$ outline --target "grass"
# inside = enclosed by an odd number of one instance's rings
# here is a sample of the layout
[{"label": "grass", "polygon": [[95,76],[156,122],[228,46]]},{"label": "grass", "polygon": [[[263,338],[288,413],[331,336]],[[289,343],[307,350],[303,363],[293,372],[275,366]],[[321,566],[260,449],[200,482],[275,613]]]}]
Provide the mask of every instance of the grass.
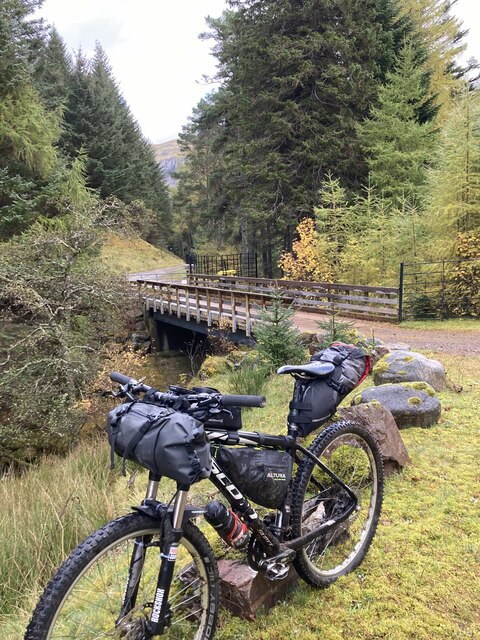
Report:
[{"label": "grass", "polygon": [[415,320],[403,321],[400,326],[407,329],[433,330],[448,331],[476,331],[480,332],[480,319],[466,318],[456,318],[454,319],[439,320],[437,319]]},{"label": "grass", "polygon": [[[224,612],[215,638],[219,640],[247,639],[264,640],[290,639],[357,640],[471,640],[480,637],[480,582],[477,577],[480,558],[480,423],[478,417],[480,390],[480,359],[440,355],[451,380],[464,386],[461,394],[450,391],[439,394],[444,408],[440,423],[429,429],[408,429],[401,432],[413,464],[387,481],[384,506],[377,534],[369,553],[361,566],[326,590],[318,591],[301,582],[270,611],[263,610],[254,622],[242,621]],[[3,552],[0,561],[0,584],[3,590],[4,612],[0,619],[1,638],[20,640],[39,587],[59,559],[77,537],[81,538],[101,522],[127,509],[141,498],[145,475],[138,476],[135,486],[129,488],[117,472],[109,473],[106,448],[91,443],[64,460],[53,459],[19,478],[10,477],[1,482],[0,491],[3,508],[0,524]],[[270,379],[264,392],[268,399],[266,409],[244,412],[244,429],[283,433],[293,383],[285,376]],[[194,502],[201,503],[215,494],[212,484],[205,482],[195,486]],[[227,391],[228,377],[219,375],[207,381],[210,385]],[[6,608],[5,591],[16,594]],[[163,495],[171,495],[171,483]]]},{"label": "grass", "polygon": [[157,269],[164,267],[183,266],[183,261],[172,253],[165,249],[156,247],[139,238],[129,238],[111,233],[109,233],[106,244],[103,246],[101,256],[104,261],[114,264],[118,268],[119,272],[126,273],[132,273]]}]

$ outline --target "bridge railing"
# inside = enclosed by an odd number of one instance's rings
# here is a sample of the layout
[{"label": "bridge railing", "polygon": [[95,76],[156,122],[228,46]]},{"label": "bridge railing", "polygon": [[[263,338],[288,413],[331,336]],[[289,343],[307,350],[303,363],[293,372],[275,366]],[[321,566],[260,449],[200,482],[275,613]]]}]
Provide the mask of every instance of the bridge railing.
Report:
[{"label": "bridge railing", "polygon": [[223,319],[228,321],[231,331],[244,330],[247,336],[251,336],[252,326],[259,318],[259,309],[267,307],[271,302],[271,297],[267,291],[259,292],[253,292],[199,285],[181,284],[142,279],[137,279],[136,283],[140,288],[145,303],[146,309],[163,314],[175,315],[179,318],[184,318],[188,321],[206,322],[208,327],[221,325]]},{"label": "bridge railing", "polygon": [[214,287],[218,290],[224,289],[254,293],[271,291],[275,289],[281,290],[286,303],[292,302],[296,309],[320,313],[335,310],[341,315],[352,317],[377,320],[394,321],[398,319],[399,307],[399,292],[398,288],[347,284],[335,284],[331,283],[258,278],[218,276],[199,274],[190,274],[188,278],[189,285]]}]

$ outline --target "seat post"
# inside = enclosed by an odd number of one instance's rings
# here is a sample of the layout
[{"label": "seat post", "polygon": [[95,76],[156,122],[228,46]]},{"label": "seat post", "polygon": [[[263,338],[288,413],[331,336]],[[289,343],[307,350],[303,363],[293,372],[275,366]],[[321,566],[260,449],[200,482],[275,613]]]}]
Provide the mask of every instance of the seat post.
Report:
[{"label": "seat post", "polygon": [[[298,408],[291,408],[288,418],[287,431],[289,436],[294,437],[295,441],[298,436],[299,429],[297,424],[291,419],[300,414]],[[293,394],[292,403],[298,403],[300,400],[301,386],[301,382],[296,378],[294,385],[294,389]]]}]

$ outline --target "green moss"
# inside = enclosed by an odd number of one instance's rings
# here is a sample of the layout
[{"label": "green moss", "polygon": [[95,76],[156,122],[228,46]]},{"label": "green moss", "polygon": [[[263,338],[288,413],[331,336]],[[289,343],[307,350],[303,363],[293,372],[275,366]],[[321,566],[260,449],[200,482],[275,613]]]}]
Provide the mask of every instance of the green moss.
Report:
[{"label": "green moss", "polygon": [[424,401],[419,397],[416,396],[408,398],[407,402],[410,404],[414,405],[418,405],[422,403]]},{"label": "green moss", "polygon": [[367,403],[366,404],[373,407],[377,408],[381,408],[382,407],[381,403],[377,400],[373,400]]},{"label": "green moss", "polygon": [[414,381],[416,382],[400,383],[405,387],[413,389],[418,391],[422,391],[426,392],[428,396],[432,397],[436,396],[435,390],[431,387],[428,383],[420,381]]},{"label": "green moss", "polygon": [[399,370],[397,373],[397,375],[407,375],[407,371],[403,370]]},{"label": "green moss", "polygon": [[414,357],[412,356],[408,356],[404,358],[405,363],[406,362],[410,362],[414,360]]},{"label": "green moss", "polygon": [[384,373],[387,372],[390,366],[390,363],[386,360],[386,356],[382,357],[373,368],[372,372],[374,376],[378,374]]},{"label": "green moss", "polygon": [[353,398],[352,403],[354,405],[358,405],[362,403],[362,394],[358,394]]}]

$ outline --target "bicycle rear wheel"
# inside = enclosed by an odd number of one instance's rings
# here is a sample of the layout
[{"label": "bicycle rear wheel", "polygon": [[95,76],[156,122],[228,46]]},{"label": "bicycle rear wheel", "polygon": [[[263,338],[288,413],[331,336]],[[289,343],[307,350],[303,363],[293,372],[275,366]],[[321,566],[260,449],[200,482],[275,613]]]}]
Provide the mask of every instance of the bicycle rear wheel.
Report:
[{"label": "bicycle rear wheel", "polygon": [[[383,495],[383,467],[379,448],[375,440],[365,428],[350,422],[341,422],[333,425],[318,435],[310,447],[310,451],[356,494],[359,509],[354,511],[348,518],[300,550],[293,564],[301,577],[312,586],[325,587],[358,566],[366,554],[374,536],[380,514]],[[345,512],[351,500],[347,492],[312,460],[305,458],[298,469],[292,492],[292,531],[294,538],[303,535]]]},{"label": "bicycle rear wheel", "polygon": [[[97,638],[140,640],[152,637],[146,633],[146,625],[152,610],[160,564],[159,523],[141,513],[133,513],[112,522],[94,533],[76,548],[60,568],[40,599],[26,633],[25,640],[93,640]],[[216,624],[219,602],[218,573],[217,564],[210,545],[196,526],[189,522],[185,526],[179,549],[169,597],[171,619],[163,637],[170,639],[208,640],[213,637]],[[130,584],[131,601],[128,612],[121,612],[133,551],[143,568],[136,572],[135,586]]]}]

